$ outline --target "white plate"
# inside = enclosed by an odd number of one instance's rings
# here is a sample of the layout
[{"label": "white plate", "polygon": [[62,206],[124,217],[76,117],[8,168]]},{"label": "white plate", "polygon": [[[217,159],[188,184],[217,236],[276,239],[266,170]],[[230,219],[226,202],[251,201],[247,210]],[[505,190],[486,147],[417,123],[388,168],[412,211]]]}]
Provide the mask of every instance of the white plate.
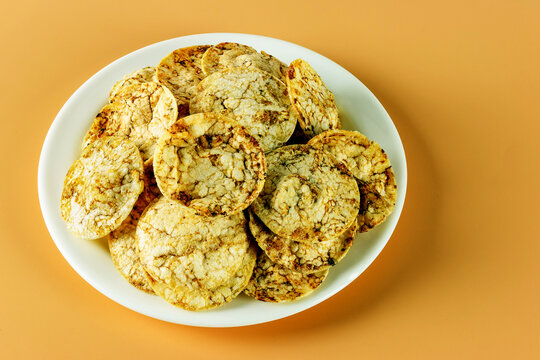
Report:
[{"label": "white plate", "polygon": [[[255,35],[218,33],[186,36],[157,43],[135,51],[115,61],[101,70],[84,83],[69,99],[61,109],[51,126],[43,145],[38,169],[38,187],[41,209],[50,234],[59,250],[73,268],[89,283],[104,295],[128,308],[151,317],[175,323],[199,326],[218,327],[240,326],[261,323],[285,317],[307,309],[334,295],[354,280],[372,263],[388,241],[398,221],[404,202],[407,177],[405,154],[399,135],[392,121],[382,106],[371,92],[349,72],[337,64],[317,53],[289,42]],[[109,254],[106,242],[81,240],[68,231],[60,215],[60,200],[65,174],[80,152],[80,144],[93,119],[107,100],[107,96],[112,85],[126,74],[145,66],[157,65],[161,59],[175,49],[200,44],[215,44],[226,41],[246,44],[275,56],[287,64],[298,57],[308,61],[321,76],[336,98],[344,128],[359,130],[371,139],[375,140],[385,149],[392,163],[398,186],[398,196],[395,210],[385,223],[367,233],[358,235],[348,255],[331,270],[325,282],[310,296],[292,303],[277,304],[260,302],[242,295],[223,307],[214,310],[199,312],[188,312],[170,305],[159,297],[146,294],[128,284],[114,267]]]}]

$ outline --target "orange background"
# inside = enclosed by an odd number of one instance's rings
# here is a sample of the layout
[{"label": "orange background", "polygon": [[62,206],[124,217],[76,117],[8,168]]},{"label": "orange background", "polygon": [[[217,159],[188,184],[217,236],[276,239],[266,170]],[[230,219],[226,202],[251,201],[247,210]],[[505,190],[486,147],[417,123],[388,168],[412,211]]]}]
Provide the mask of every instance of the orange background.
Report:
[{"label": "orange background", "polygon": [[[445,6],[440,1],[274,1],[259,5],[226,1],[190,2],[94,1],[80,6],[77,1],[9,2],[0,13],[1,114],[0,260],[0,358],[207,358],[336,358],[391,359],[540,358],[540,288],[539,163],[540,27],[540,5],[538,1],[453,1]],[[317,51],[347,68],[371,89],[386,108],[401,134],[408,160],[409,184],[403,215],[387,247],[364,274],[336,296],[307,311],[279,321],[245,328],[207,329],[170,324],[140,315],[119,305],[100,294],[75,273],[56,248],[42,220],[37,193],[37,166],[42,143],[51,123],[65,101],[89,77],[110,62],[145,45],[178,36],[209,32],[238,32],[258,34],[287,40]]]}]

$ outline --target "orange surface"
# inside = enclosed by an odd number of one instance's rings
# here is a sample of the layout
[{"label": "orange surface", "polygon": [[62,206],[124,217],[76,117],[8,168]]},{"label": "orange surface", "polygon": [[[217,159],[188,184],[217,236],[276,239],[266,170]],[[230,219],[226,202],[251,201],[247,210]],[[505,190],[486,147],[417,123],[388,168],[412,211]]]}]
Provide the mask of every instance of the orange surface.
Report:
[{"label": "orange surface", "polygon": [[[176,1],[168,8],[157,9],[162,2],[116,2],[95,0],[81,6],[78,1],[34,2],[17,1],[4,4],[0,17],[2,55],[1,120],[0,252],[1,256],[0,359],[58,358],[241,358],[483,359],[540,359],[540,275],[539,164],[540,26],[540,3],[536,1],[450,1],[383,1],[361,2],[274,1],[263,6],[222,1],[196,2]],[[139,315],[107,299],[79,277],[58,252],[45,227],[38,204],[36,179],[39,154],[46,132],[63,103],[91,75],[120,56],[154,42],[188,34],[219,31],[261,34],[290,41],[314,50],[343,65],[365,83],[387,108],[403,139],[409,165],[409,186],[404,211],[394,234],[385,250],[364,274],[332,299],[293,317],[262,325],[232,329],[205,329],[170,324]]]}]

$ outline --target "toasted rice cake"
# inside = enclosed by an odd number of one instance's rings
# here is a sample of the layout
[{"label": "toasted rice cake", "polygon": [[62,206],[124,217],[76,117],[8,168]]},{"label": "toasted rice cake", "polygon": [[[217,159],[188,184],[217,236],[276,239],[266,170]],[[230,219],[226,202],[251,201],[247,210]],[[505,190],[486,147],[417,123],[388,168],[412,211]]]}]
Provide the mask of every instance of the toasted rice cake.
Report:
[{"label": "toasted rice cake", "polygon": [[334,239],[346,231],[353,223],[358,213],[359,205],[359,191],[356,181],[345,166],[323,150],[316,149],[309,145],[290,145],[278,149],[267,155],[267,176],[263,190],[260,195],[252,204],[253,211],[272,232],[282,237],[298,241],[305,241],[309,238],[321,241]]},{"label": "toasted rice cake", "polygon": [[[213,289],[217,289],[226,284],[240,269],[249,246],[249,242],[246,230],[246,219],[242,212],[232,216],[208,217],[197,216],[184,206],[174,201],[162,197],[149,205],[139,220],[136,231],[137,244],[142,265],[152,280],[151,285],[155,292],[176,305],[189,309],[207,308],[207,303],[200,305],[201,299],[208,295]],[[208,297],[207,301],[214,301]]]},{"label": "toasted rice cake", "polygon": [[334,129],[339,129],[341,125],[333,93],[327,88],[320,77],[312,67],[305,61],[301,59],[297,59],[290,64],[288,70],[286,79],[290,101],[294,106],[298,113],[298,120],[301,127],[309,138],[327,130]]},{"label": "toasted rice cake", "polygon": [[305,274],[287,269],[271,261],[262,250],[257,255],[257,260],[253,274],[247,286],[244,291],[245,294],[254,298],[260,301],[271,302],[287,302],[296,300],[309,294],[319,287],[327,276],[328,270],[309,274]]},{"label": "toasted rice cake", "polygon": [[136,243],[135,231],[138,220],[148,205],[161,194],[153,176],[152,162],[148,162],[144,164],[144,189],[135,204],[130,214],[119,227],[110,233],[108,239],[109,248],[112,259],[115,266],[126,280],[134,286],[139,289],[152,294],[154,293],[146,278],[145,272],[140,261]]},{"label": "toasted rice cake", "polygon": [[265,155],[258,143],[244,128],[226,117],[215,113],[204,113],[184,117],[160,138],[155,152],[154,163],[156,179],[162,193],[170,199],[178,201],[191,209],[199,216],[231,215],[241,211],[249,206],[262,190],[266,173]]},{"label": "toasted rice cake", "polygon": [[235,43],[225,42],[210,47],[204,54],[202,58],[202,69],[206,76],[218,71],[236,67],[254,67],[267,72],[285,82],[288,66],[276,58],[264,52],[259,53],[253,48],[249,46]]},{"label": "toasted rice cake", "polygon": [[305,274],[326,270],[340,261],[346,254],[352,245],[358,226],[356,221],[346,232],[336,238],[324,241],[304,241],[300,242],[283,238],[271,232],[256,216],[252,211],[250,211],[249,228],[251,233],[261,248],[272,261],[290,270],[301,272]]},{"label": "toasted rice cake", "polygon": [[144,68],[137,70],[127,75],[122,79],[115,83],[112,88],[109,95],[109,99],[112,99],[122,88],[130,85],[143,83],[150,82],[157,82],[156,73],[156,68],[149,66]]},{"label": "toasted rice cake", "polygon": [[176,122],[178,115],[175,99],[168,89],[156,83],[144,83],[131,85],[122,88],[113,98],[113,102],[104,106],[96,117],[83,142],[85,146],[103,136],[119,135],[127,137],[137,145],[145,161],[153,156],[157,140],[170,126]]},{"label": "toasted rice cake", "polygon": [[104,137],[95,141],[84,149],[79,159],[72,164],[66,176],[61,197],[61,214],[69,229],[84,239],[95,239],[105,236],[118,227],[129,214],[143,189],[143,162],[139,151],[133,143],[122,137]]},{"label": "toasted rice cake", "polygon": [[201,67],[201,60],[205,52],[210,46],[203,45],[199,46],[194,46],[177,49],[162,59],[157,68],[157,76],[158,82],[170,89],[176,99],[180,115],[187,115],[189,108],[189,101],[195,94],[197,85],[205,76]]},{"label": "toasted rice cake", "polygon": [[386,153],[375,141],[370,140],[362,134],[356,131],[340,130],[331,130],[320,134],[309,141],[310,145],[329,152],[346,165],[358,181],[361,198],[360,209],[358,219],[359,231],[364,232],[383,222],[392,212],[395,206],[397,195],[397,186],[391,164]]},{"label": "toasted rice cake", "polygon": [[297,120],[295,112],[290,103],[285,84],[275,77],[266,72],[253,68],[232,68],[226,70],[215,72],[203,80],[198,87],[198,94],[190,101],[190,110],[191,114],[205,112],[218,112],[231,118],[247,129],[251,135],[255,137],[265,152],[271,151],[285,144],[294,131]]}]

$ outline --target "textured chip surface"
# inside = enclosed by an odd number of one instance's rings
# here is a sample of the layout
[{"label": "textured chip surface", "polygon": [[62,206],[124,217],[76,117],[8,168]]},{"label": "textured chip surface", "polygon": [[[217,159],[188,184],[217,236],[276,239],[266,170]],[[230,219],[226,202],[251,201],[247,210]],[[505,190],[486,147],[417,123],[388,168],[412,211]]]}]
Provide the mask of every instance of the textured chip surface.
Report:
[{"label": "textured chip surface", "polygon": [[385,152],[376,142],[369,139],[358,131],[338,130],[331,130],[320,134],[309,141],[310,145],[328,152],[347,166],[357,180],[361,196],[361,204],[358,218],[359,232],[365,232],[383,222],[392,212],[395,206],[397,195],[397,186],[391,164]]},{"label": "textured chip surface", "polygon": [[322,241],[336,238],[346,231],[353,223],[358,213],[359,205],[359,191],[356,181],[345,166],[331,155],[320,149],[316,149],[309,145],[290,145],[278,149],[267,155],[267,176],[263,190],[252,206],[254,212],[273,233],[286,238],[301,241],[310,238]]},{"label": "textured chip surface", "polygon": [[149,66],[144,68],[137,70],[125,76],[125,77],[114,84],[109,94],[109,99],[111,99],[123,88],[131,85],[144,83],[149,82],[157,82],[156,71],[156,67]]},{"label": "textured chip surface", "polygon": [[285,144],[294,131],[297,120],[296,114],[289,100],[285,84],[275,77],[263,71],[253,68],[231,68],[231,69],[215,72],[199,83],[197,95],[190,101],[190,110],[191,114],[206,112],[218,112],[231,118],[246,128],[251,135],[255,137],[265,152],[269,152]]},{"label": "textured chip surface", "polygon": [[103,136],[117,135],[126,137],[135,143],[141,152],[144,160],[150,159],[153,155],[157,140],[170,126],[176,122],[178,115],[175,99],[168,89],[156,83],[151,82],[140,84],[135,84],[124,87],[112,98],[113,102],[104,106],[96,117],[84,140],[84,146]]},{"label": "textured chip surface", "polygon": [[301,59],[297,59],[289,65],[286,81],[291,102],[299,114],[298,120],[301,127],[309,138],[327,130],[334,129],[339,129],[341,125],[333,93],[327,88],[321,78],[311,66],[305,61]]},{"label": "textured chip surface", "polygon": [[[136,231],[137,243],[142,265],[152,281],[151,285],[156,293],[175,305],[191,310],[201,310],[219,305],[228,299],[219,289],[228,288],[228,283],[241,270],[249,245],[246,229],[246,220],[242,212],[232,216],[204,217],[194,215],[189,209],[174,201],[161,197],[149,206],[139,220]],[[221,292],[219,296],[213,292]]]},{"label": "textured chip surface", "polygon": [[139,151],[133,143],[122,137],[105,137],[97,140],[84,149],[79,159],[72,164],[66,176],[61,197],[61,214],[69,229],[84,239],[95,239],[105,236],[118,227],[129,214],[143,189],[143,162]]},{"label": "textured chip surface", "polygon": [[115,266],[125,279],[135,287],[148,293],[154,293],[148,281],[144,270],[140,261],[135,235],[137,222],[143,212],[150,203],[161,194],[153,176],[152,162],[148,162],[144,164],[144,189],[135,204],[129,216],[124,220],[120,226],[109,234],[108,241],[110,253]]},{"label": "textured chip surface", "polygon": [[157,76],[158,82],[170,89],[176,99],[180,114],[185,117],[189,112],[189,101],[195,94],[197,85],[205,76],[201,67],[201,60],[203,55],[210,46],[202,45],[177,49],[162,59],[157,68]]},{"label": "textured chip surface", "polygon": [[259,301],[272,302],[286,302],[296,300],[311,293],[322,284],[327,275],[328,270],[309,274],[305,274],[287,269],[271,261],[262,250],[257,256],[257,260],[253,274],[244,292],[247,295],[253,297]]},{"label": "textured chip surface", "polygon": [[206,76],[218,71],[236,67],[253,67],[265,71],[285,82],[288,66],[280,61],[276,58],[264,52],[259,53],[253,48],[249,46],[236,43],[224,42],[210,47],[204,54],[202,58],[202,68]]},{"label": "textured chip surface", "polygon": [[326,270],[340,261],[346,254],[352,245],[358,227],[357,222],[353,222],[350,228],[337,238],[324,241],[311,241],[309,238],[302,242],[286,239],[274,234],[250,210],[249,227],[251,233],[261,248],[272,261],[290,270],[301,272],[305,274]]},{"label": "textured chip surface", "polygon": [[184,117],[160,138],[155,152],[154,161],[156,180],[163,194],[170,199],[178,201],[191,209],[199,216],[232,215],[248,207],[262,190],[266,173],[265,155],[258,143],[245,129],[228,118],[215,113],[204,113]]}]

